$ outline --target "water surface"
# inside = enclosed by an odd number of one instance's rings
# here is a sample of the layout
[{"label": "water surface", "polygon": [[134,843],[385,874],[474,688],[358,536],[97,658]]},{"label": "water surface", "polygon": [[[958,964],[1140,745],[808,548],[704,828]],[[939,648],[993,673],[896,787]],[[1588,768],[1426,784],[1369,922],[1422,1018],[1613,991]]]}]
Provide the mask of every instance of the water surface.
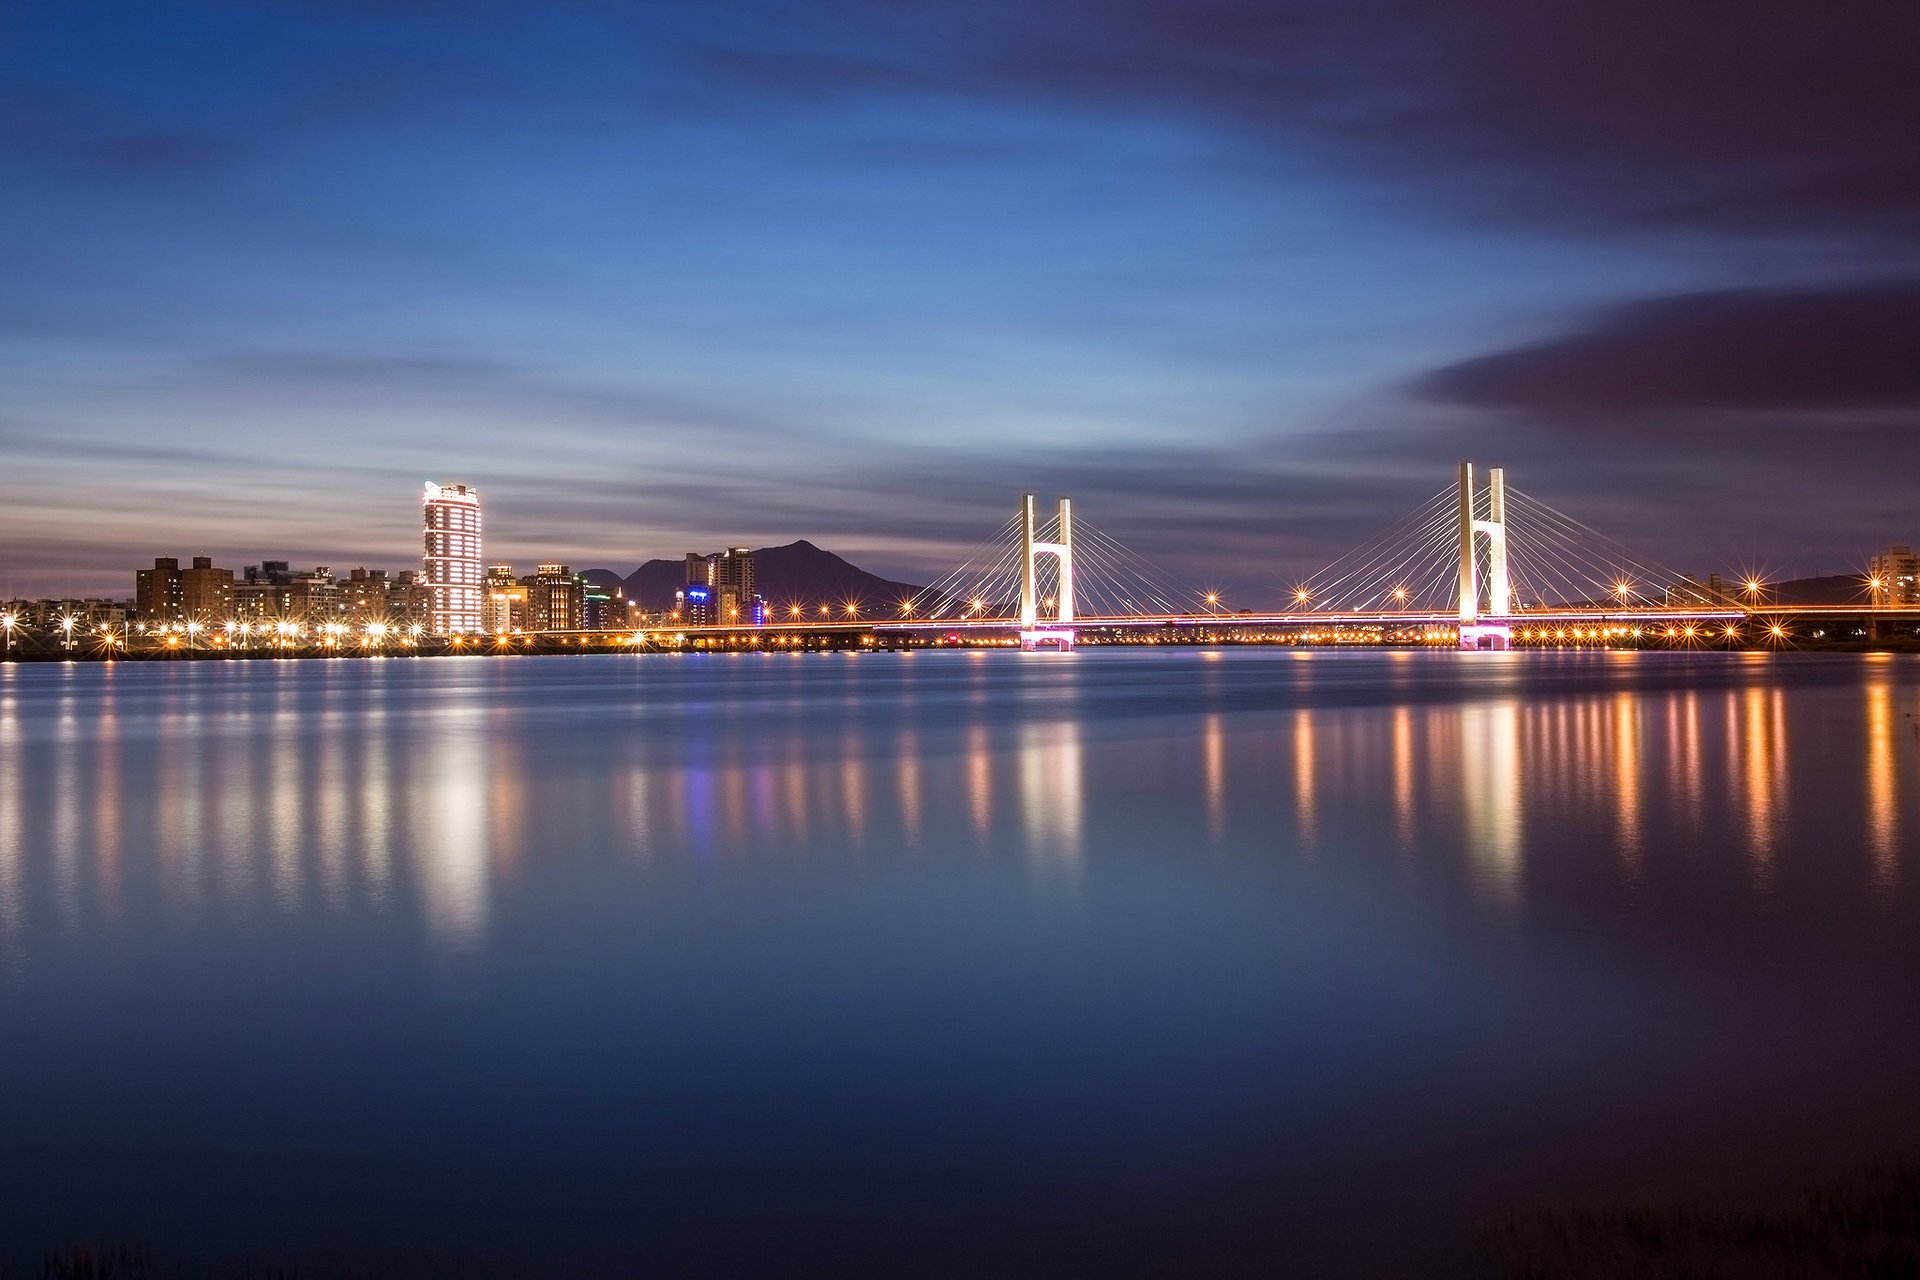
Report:
[{"label": "water surface", "polygon": [[1875,655],[1513,654],[1092,649],[1072,656],[972,653],[506,658],[0,667],[0,1274],[35,1274],[43,1250],[78,1240],[139,1240],[170,1258],[428,1276],[678,1274],[1466,1274],[1473,1223],[1512,1207],[1638,1194],[1764,1195],[1871,1160],[1920,1153],[1920,661]]}]

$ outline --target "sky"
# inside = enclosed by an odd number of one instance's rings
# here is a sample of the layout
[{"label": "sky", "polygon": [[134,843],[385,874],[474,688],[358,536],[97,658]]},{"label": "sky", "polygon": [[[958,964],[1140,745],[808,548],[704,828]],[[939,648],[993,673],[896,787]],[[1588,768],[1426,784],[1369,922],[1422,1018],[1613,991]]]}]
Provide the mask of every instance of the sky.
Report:
[{"label": "sky", "polygon": [[484,494],[488,558],[628,569],[648,557],[807,538],[896,580],[932,581],[1010,516],[1021,491],[1074,496],[1077,515],[1185,581],[1257,607],[1449,485],[1458,458],[1508,467],[1509,483],[1671,567],[1793,574],[1852,571],[1889,542],[1920,542],[1920,12],[1910,1],[1273,0],[1260,4],[1069,0],[651,4],[621,0],[9,0],[0,10],[0,594],[131,593],[131,569],[158,554],[401,568],[417,565],[422,480],[467,481]]}]

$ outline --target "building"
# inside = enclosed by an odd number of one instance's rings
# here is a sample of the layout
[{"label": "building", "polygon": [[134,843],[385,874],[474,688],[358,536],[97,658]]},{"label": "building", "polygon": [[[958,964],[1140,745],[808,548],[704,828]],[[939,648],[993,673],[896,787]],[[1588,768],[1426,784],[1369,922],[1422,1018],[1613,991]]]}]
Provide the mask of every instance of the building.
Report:
[{"label": "building", "polygon": [[526,589],[527,631],[578,631],[584,628],[584,583],[563,563],[542,563],[535,574],[522,578],[521,583]]},{"label": "building", "polygon": [[289,581],[285,601],[285,618],[303,623],[323,625],[344,620],[344,608],[340,599],[339,585],[329,566],[319,565],[309,572],[293,574]]},{"label": "building", "polygon": [[423,555],[421,579],[429,598],[427,628],[432,634],[449,635],[480,631],[483,625],[482,606],[483,573],[481,504],[477,491],[466,485],[425,482],[423,496]]},{"label": "building", "polygon": [[1683,577],[1667,589],[1665,603],[1670,606],[1688,606],[1693,605],[1724,606],[1731,601],[1720,574],[1716,573],[1707,576],[1704,580],[1689,576]]},{"label": "building", "polygon": [[234,575],[232,570],[214,567],[210,556],[192,557],[189,568],[182,570],[176,557],[157,557],[152,568],[136,570],[135,610],[140,621],[164,624],[187,621],[220,622],[232,618],[234,609]]},{"label": "building", "polygon": [[516,581],[510,563],[495,563],[487,566],[483,581],[483,609],[482,630],[492,634],[508,634],[525,628],[526,589]]},{"label": "building", "polygon": [[178,559],[173,557],[156,557],[152,568],[136,570],[135,610],[138,621],[165,624],[184,620],[183,587]]},{"label": "building", "polygon": [[704,583],[693,582],[686,585],[677,593],[674,620],[687,625],[696,626],[713,625],[716,620],[716,591]]},{"label": "building", "polygon": [[210,557],[195,556],[188,569],[181,571],[181,592],[184,611],[188,619],[207,622],[220,622],[230,619],[233,614],[234,572],[230,569],[214,567]]},{"label": "building", "polygon": [[1895,545],[1870,559],[1868,573],[1871,602],[1876,606],[1920,604],[1920,557],[1910,545]]},{"label": "building", "polygon": [[764,602],[755,594],[756,578],[755,556],[750,547],[735,547],[708,555],[686,553],[685,562],[686,584],[707,586],[711,593],[695,605],[683,598],[681,602],[683,617],[688,608],[701,607],[711,623],[744,624],[764,622]]},{"label": "building", "polygon": [[233,589],[233,611],[235,616],[243,621],[269,621],[288,617],[287,602],[288,587],[293,576],[288,562],[267,560],[258,565],[245,566]]},{"label": "building", "polygon": [[384,623],[390,626],[425,625],[430,607],[430,596],[413,571],[401,571],[394,577],[385,570],[360,567],[351,570],[348,579],[336,585],[336,608],[345,620],[353,624]]},{"label": "building", "polygon": [[710,572],[709,584],[718,592],[718,617],[727,624],[751,622],[755,587],[755,563],[753,551],[746,547],[733,547],[725,550],[709,558]]},{"label": "building", "polygon": [[623,630],[632,625],[623,589],[615,587],[611,588],[589,581],[583,583],[583,609],[585,629],[595,631]]},{"label": "building", "polygon": [[0,617],[11,617],[15,629],[51,633],[67,630],[67,621],[72,620],[71,630],[82,635],[106,629],[118,629],[131,623],[136,612],[133,602],[101,597],[67,597],[63,598],[14,598],[0,601]]}]

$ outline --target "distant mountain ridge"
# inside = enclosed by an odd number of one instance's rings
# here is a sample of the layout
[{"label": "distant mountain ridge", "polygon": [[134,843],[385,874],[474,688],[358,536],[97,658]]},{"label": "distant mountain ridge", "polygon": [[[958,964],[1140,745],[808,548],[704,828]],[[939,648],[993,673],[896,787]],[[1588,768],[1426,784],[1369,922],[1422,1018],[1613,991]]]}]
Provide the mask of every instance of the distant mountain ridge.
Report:
[{"label": "distant mountain ridge", "polygon": [[[841,557],[803,539],[785,545],[754,550],[757,591],[773,609],[783,610],[795,602],[816,610],[822,602],[838,609],[853,601],[864,615],[896,611],[900,601],[916,594],[921,587],[889,580],[861,569]],[[676,592],[685,584],[684,560],[651,559],[624,576],[612,570],[601,568],[583,570],[583,576],[601,586],[621,588],[629,598],[651,613],[672,609]]]},{"label": "distant mountain ridge", "polygon": [[[1792,579],[1766,585],[1761,599],[1769,603],[1811,605],[1823,604],[1852,605],[1864,603],[1870,593],[1862,574],[1848,574]],[[1732,587],[1736,598],[1745,599],[1744,594]]]}]

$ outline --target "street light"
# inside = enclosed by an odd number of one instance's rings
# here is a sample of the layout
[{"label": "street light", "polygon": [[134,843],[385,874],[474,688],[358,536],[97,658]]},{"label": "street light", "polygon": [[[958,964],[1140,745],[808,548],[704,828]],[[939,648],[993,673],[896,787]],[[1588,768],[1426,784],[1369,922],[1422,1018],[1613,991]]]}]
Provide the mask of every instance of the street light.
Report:
[{"label": "street light", "polygon": [[63,649],[71,651],[73,645],[72,632],[76,621],[70,614],[61,619],[60,626],[63,632],[63,639],[62,643]]},{"label": "street light", "polygon": [[10,659],[14,630],[17,620],[17,614],[9,612],[0,615],[0,630],[4,630],[5,638],[5,653]]}]

